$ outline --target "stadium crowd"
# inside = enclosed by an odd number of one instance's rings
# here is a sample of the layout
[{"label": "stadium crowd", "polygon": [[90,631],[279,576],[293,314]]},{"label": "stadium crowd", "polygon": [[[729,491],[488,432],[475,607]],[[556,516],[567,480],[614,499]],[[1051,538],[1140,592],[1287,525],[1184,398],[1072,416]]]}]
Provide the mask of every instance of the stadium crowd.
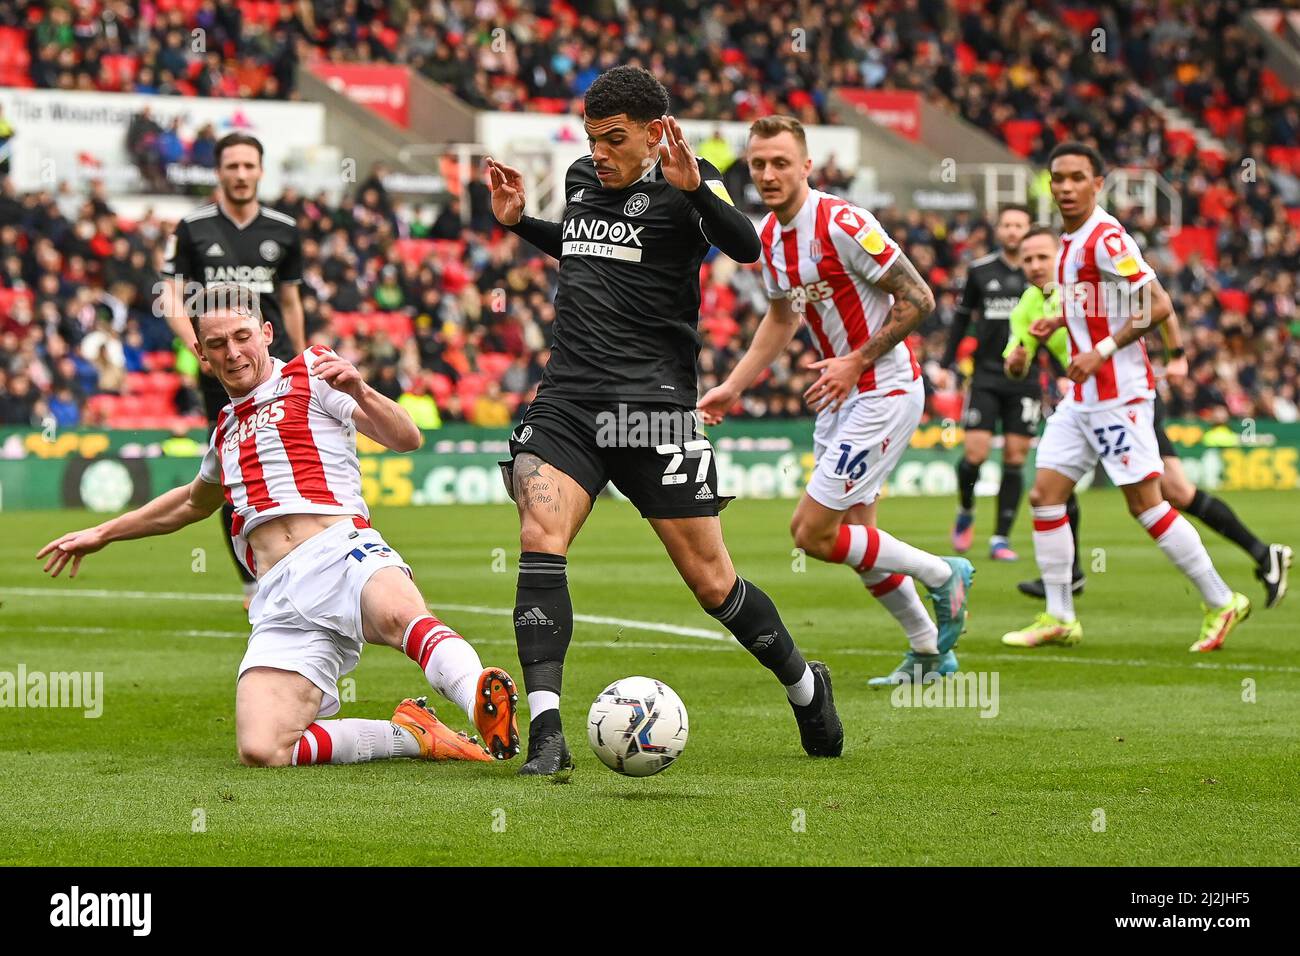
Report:
[{"label": "stadium crowd", "polygon": [[[519,414],[539,380],[553,339],[555,264],[484,221],[486,197],[476,202],[469,221],[407,219],[373,178],[337,208],[289,190],[271,204],[299,218],[304,234],[304,305],[310,339],[335,345],[383,393],[422,409],[425,422],[462,420],[503,426]],[[185,387],[175,392],[176,415],[198,415],[194,361],[176,346],[165,320],[153,314],[162,244],[172,225],[153,217],[129,224],[114,216],[102,196],[70,209],[50,194],[17,195],[6,179],[0,198],[0,423],[38,424],[50,415],[64,426],[94,421],[92,396],[122,394],[130,375],[152,371],[151,354],[174,352]],[[1248,415],[1294,420],[1300,381],[1300,312],[1294,274],[1278,260],[1243,283],[1231,272],[1190,260],[1182,268],[1160,243],[1161,229],[1141,221],[1131,224],[1170,287],[1188,329],[1191,376],[1169,399],[1174,413],[1215,420]],[[968,261],[990,249],[991,227],[976,216],[882,210],[880,216],[937,292],[938,308],[913,346],[926,362],[939,358]],[[750,340],[766,307],[758,271],[718,256],[703,268],[701,385],[708,388],[726,373]],[[811,342],[803,335],[744,402],[749,416],[801,417]],[[370,312],[397,318],[395,322],[367,323]],[[1270,240],[1261,235],[1259,252],[1267,258]]]},{"label": "stadium crowd", "polygon": [[[813,123],[834,120],[826,94],[834,86],[919,90],[1037,162],[1062,137],[1089,140],[1113,163],[1155,167],[1178,191],[1184,224],[1209,238],[1194,249],[1176,249],[1166,220],[1120,214],[1162,276],[1188,329],[1189,379],[1166,397],[1177,415],[1297,418],[1300,318],[1295,262],[1300,261],[1300,117],[1291,91],[1279,88],[1237,24],[1244,3],[941,2],[934,0],[831,1],[813,4],[689,0],[556,2],[330,0],[217,4],[209,0],[18,2],[0,6],[0,31],[24,30],[32,86],[274,98],[292,95],[295,64],[309,58],[404,61],[480,108],[569,111],[601,69],[637,59],[664,79],[680,115],[742,120],[781,110]],[[375,174],[337,207],[290,191],[271,203],[299,219],[306,237],[304,299],[310,337],[337,344],[387,395],[406,395],[427,421],[507,422],[527,400],[550,354],[554,265],[493,229],[482,182],[471,183],[468,223],[454,207],[433,212],[395,207]],[[150,310],[166,222],[119,223],[101,190],[83,202],[66,195],[17,195],[7,181],[0,191],[0,423],[96,421],[95,395],[120,393],[151,367],[148,355],[173,350],[170,331]],[[989,226],[976,215],[878,211],[937,292],[938,309],[914,344],[920,358],[937,359],[970,260],[991,248]],[[701,384],[709,387],[747,345],[765,308],[755,269],[715,259],[703,280]],[[808,342],[802,339],[745,401],[753,416],[801,416]],[[212,131],[189,142],[143,117],[133,124],[132,154],[149,176],[180,150],[188,161],[204,165]],[[1205,151],[1170,129],[1141,93],[1146,86],[1221,137],[1222,151]],[[194,363],[180,354],[176,413],[195,413]],[[355,318],[373,311],[400,317],[381,328]],[[186,42],[196,26],[206,31],[201,52]],[[838,190],[848,177],[826,169],[827,187]]]}]

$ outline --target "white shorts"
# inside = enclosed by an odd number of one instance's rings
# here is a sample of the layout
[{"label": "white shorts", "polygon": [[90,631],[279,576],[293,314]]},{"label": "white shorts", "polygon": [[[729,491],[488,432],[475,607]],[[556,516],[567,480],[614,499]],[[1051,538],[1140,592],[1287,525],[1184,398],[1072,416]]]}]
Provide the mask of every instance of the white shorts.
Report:
[{"label": "white shorts", "polygon": [[924,385],[918,378],[896,394],[881,396],[857,396],[834,413],[825,411],[817,416],[814,434],[814,447],[817,463],[806,490],[815,501],[832,510],[845,511],[858,504],[870,504],[877,499],[886,480],[900,461],[921,419],[924,408]]},{"label": "white shorts", "polygon": [[1085,411],[1073,401],[1062,403],[1048,419],[1036,453],[1036,468],[1053,470],[1077,482],[1094,469],[1099,459],[1113,485],[1125,486],[1163,475],[1164,467],[1159,451],[1154,423],[1154,403],[1148,399],[1094,412]]},{"label": "white shorts", "polygon": [[321,689],[323,697],[318,716],[327,717],[340,710],[338,679],[356,666],[364,643],[361,616],[361,590],[374,573],[386,567],[400,567],[410,576],[410,570],[399,554],[388,546],[376,529],[358,527],[351,519],[337,522],[292,550],[259,579],[258,589],[249,609],[252,632],[238,675],[254,667],[269,667],[299,673]]}]

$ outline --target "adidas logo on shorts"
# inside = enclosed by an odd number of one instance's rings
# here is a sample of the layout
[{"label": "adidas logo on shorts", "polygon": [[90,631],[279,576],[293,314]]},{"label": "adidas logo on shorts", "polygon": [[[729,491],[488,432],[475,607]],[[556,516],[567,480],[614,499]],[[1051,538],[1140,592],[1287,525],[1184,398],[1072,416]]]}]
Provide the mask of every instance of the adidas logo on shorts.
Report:
[{"label": "adidas logo on shorts", "polygon": [[715,495],[707,483],[702,485],[695,497],[695,500],[700,501],[714,500]]},{"label": "adidas logo on shorts", "polygon": [[520,626],[534,625],[539,626],[555,626],[555,622],[547,617],[539,608],[534,607],[516,616],[515,625]]}]

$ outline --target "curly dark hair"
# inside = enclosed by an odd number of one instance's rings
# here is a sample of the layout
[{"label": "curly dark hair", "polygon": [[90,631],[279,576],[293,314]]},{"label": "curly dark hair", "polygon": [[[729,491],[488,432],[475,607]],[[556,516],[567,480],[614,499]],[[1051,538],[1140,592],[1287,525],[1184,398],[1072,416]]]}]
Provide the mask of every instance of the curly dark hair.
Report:
[{"label": "curly dark hair", "polygon": [[646,123],[667,114],[669,109],[669,97],[665,88],[655,76],[643,68],[624,65],[612,68],[598,77],[592,84],[585,95],[584,105],[586,117],[601,120],[624,112],[634,122]]},{"label": "curly dark hair", "polygon": [[1053,161],[1060,156],[1069,155],[1077,155],[1088,159],[1095,177],[1104,177],[1105,173],[1103,160],[1099,152],[1089,145],[1077,142],[1062,142],[1053,148],[1049,155],[1047,163],[1049,170]]}]

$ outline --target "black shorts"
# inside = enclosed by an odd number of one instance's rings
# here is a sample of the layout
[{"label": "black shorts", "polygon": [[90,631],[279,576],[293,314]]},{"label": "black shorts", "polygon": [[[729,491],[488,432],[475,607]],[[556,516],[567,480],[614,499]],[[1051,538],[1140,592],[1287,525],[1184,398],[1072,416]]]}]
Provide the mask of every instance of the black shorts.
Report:
[{"label": "black shorts", "polygon": [[1157,392],[1154,402],[1154,413],[1153,422],[1156,434],[1158,450],[1161,458],[1172,457],[1176,458],[1180,457],[1176,448],[1168,436],[1165,429],[1165,406]]},{"label": "black shorts", "polygon": [[974,382],[968,394],[963,419],[964,430],[1000,431],[1004,435],[1014,434],[1029,437],[1036,436],[1042,416],[1041,392],[1022,388],[992,387]]},{"label": "black shorts", "polygon": [[733,499],[719,495],[716,462],[711,442],[700,434],[693,410],[681,406],[646,403],[580,402],[544,395],[535,400],[509,438],[511,461],[501,463],[506,484],[513,497],[513,465],[518,456],[528,452],[577,481],[594,501],[609,481],[636,506],[644,518],[715,516]]}]

